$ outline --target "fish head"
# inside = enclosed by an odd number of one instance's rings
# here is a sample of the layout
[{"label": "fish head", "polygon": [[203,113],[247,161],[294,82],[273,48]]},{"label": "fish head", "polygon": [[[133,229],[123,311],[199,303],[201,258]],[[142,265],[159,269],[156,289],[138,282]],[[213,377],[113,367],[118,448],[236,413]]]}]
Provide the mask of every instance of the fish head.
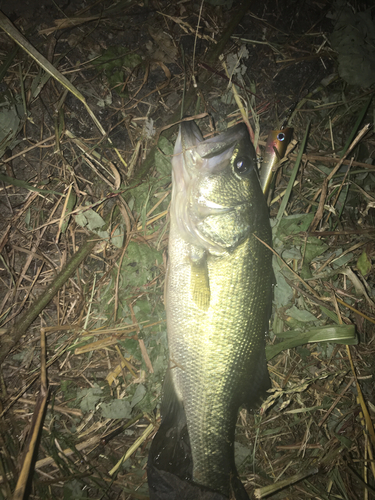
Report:
[{"label": "fish head", "polygon": [[240,124],[215,137],[204,140],[194,121],[182,122],[176,143],[172,163],[173,186],[172,191],[171,218],[182,238],[195,246],[215,255],[229,254],[253,231],[257,203],[266,203],[259,184],[256,155],[245,124]]}]

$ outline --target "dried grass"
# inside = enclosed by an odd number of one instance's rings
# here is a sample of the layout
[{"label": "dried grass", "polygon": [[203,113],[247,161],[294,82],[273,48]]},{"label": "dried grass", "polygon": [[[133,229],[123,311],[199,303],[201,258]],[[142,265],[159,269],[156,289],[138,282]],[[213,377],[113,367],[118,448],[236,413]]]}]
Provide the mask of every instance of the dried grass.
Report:
[{"label": "dried grass", "polygon": [[[24,111],[2,157],[0,197],[2,216],[0,223],[1,280],[0,307],[2,358],[0,440],[0,498],[21,498],[27,485],[28,470],[23,468],[32,442],[36,445],[32,491],[34,498],[147,498],[146,463],[149,444],[160,420],[156,410],[167,358],[163,299],[170,193],[168,124],[179,121],[174,114],[185,87],[182,68],[189,74],[190,54],[181,52],[181,43],[191,34],[197,20],[187,3],[181,2],[173,17],[160,1],[157,15],[165,34],[152,32],[147,40],[157,49],[166,33],[175,51],[174,62],[160,59],[132,69],[122,60],[123,79],[122,94],[111,88],[111,74],[94,68],[92,48],[99,54],[97,38],[104,47],[124,23],[115,11],[73,13],[41,29],[36,37],[49,65],[53,62],[76,90],[68,94],[55,80],[40,73],[40,57],[35,63],[23,51],[11,51],[10,37],[0,32],[0,41],[4,48],[2,81]],[[276,250],[285,261],[285,287],[292,295],[273,309],[270,348],[279,344],[285,330],[302,330],[302,322],[294,316],[293,305],[315,317],[305,327],[332,325],[336,334],[345,326],[356,330],[360,343],[354,346],[305,339],[299,347],[286,348],[268,363],[274,389],[262,413],[240,412],[236,438],[243,465],[239,468],[246,487],[259,498],[320,499],[366,499],[374,496],[374,397],[373,378],[374,334],[374,237],[375,177],[373,132],[357,134],[373,115],[372,90],[358,92],[337,77],[321,84],[293,73],[309,64],[330,65],[335,57],[324,34],[289,35],[288,39],[268,22],[255,14],[248,18],[253,30],[252,63],[253,85],[248,81],[236,88],[253,128],[259,127],[261,152],[270,129],[279,127],[290,106],[290,121],[297,144],[278,171],[270,205],[271,216],[282,225],[290,215],[301,216],[301,225],[309,212],[316,215],[300,232],[285,230]],[[219,96],[230,96],[220,68],[211,62],[198,67],[208,84],[197,100],[196,115],[214,114],[219,129],[241,117],[238,110],[224,106]],[[226,16],[204,4],[201,18],[208,31],[199,33],[198,54],[223,32]],[[14,325],[45,290],[49,290],[62,269],[67,276],[33,322],[15,332]],[[87,238],[94,242],[82,264],[69,270],[67,264]],[[308,264],[310,275],[303,274],[303,266],[313,238],[327,246]],[[60,59],[53,58],[53,40],[41,36],[66,30]],[[126,6],[130,31],[147,28],[135,22],[138,4]],[[237,53],[242,40],[235,36],[224,48],[224,56]],[[300,144],[310,122],[304,151]],[[283,90],[289,75],[296,82]],[[130,36],[134,54],[141,49]],[[245,88],[256,89],[256,99]],[[359,146],[349,148],[356,136]],[[301,161],[292,173],[299,152]],[[151,115],[157,130],[153,137]],[[17,104],[10,99],[9,109]]]}]

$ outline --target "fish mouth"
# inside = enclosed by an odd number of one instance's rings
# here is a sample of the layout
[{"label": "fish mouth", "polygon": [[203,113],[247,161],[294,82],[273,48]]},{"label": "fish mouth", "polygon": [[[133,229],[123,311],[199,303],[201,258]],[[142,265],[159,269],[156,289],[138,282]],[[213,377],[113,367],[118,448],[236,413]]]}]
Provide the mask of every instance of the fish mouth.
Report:
[{"label": "fish mouth", "polygon": [[216,256],[229,254],[247,235],[249,230],[248,218],[245,213],[249,202],[246,196],[236,196],[236,184],[233,188],[229,196],[224,195],[226,178],[230,182],[232,178],[231,159],[236,149],[247,147],[247,140],[251,146],[246,126],[241,124],[217,136],[205,140],[194,122],[187,121],[181,124],[172,159],[172,170],[173,182],[171,210],[171,219],[181,238],[192,245]]},{"label": "fish mouth", "polygon": [[193,121],[186,121],[181,123],[179,136],[176,142],[174,155],[182,154],[185,164],[185,168],[189,174],[193,176],[197,173],[202,173],[219,174],[227,165],[227,161],[230,159],[237,144],[241,142],[248,134],[246,126],[242,123],[235,126],[213,137],[204,139],[199,129]]},{"label": "fish mouth", "polygon": [[193,121],[181,122],[180,132],[181,130],[180,142],[177,141],[178,146],[176,147],[181,151],[192,151],[196,150],[200,157],[206,159],[212,159],[224,154],[235,147],[236,143],[240,141],[248,134],[246,126],[242,123],[226,130],[215,136],[208,139],[204,139],[199,129]]}]

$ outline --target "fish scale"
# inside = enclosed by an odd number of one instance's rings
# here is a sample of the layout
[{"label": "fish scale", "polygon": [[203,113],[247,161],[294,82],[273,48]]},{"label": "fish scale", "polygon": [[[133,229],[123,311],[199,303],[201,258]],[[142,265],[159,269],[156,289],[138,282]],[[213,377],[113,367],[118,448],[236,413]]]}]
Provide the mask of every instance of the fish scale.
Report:
[{"label": "fish scale", "polygon": [[[240,245],[229,257],[208,257],[208,274],[211,294],[209,310],[203,313],[188,294],[191,278],[191,268],[188,257],[188,250],[186,264],[177,266],[178,280],[174,281],[172,270],[166,299],[170,309],[169,314],[172,333],[169,338],[171,370],[177,393],[184,404],[193,456],[193,479],[199,483],[221,491],[229,488],[228,474],[233,462],[227,458],[232,454],[234,425],[239,405],[246,402],[246,393],[250,391],[254,373],[258,368],[259,350],[264,349],[265,322],[263,318],[255,313],[270,299],[262,289],[261,269],[257,268],[259,259],[251,251],[251,240]],[[184,241],[180,241],[170,256],[171,268],[176,257],[180,263]],[[221,483],[228,483],[226,488]],[[257,336],[252,332],[260,332]]]},{"label": "fish scale", "polygon": [[[194,122],[182,123],[172,162],[173,172],[169,257],[166,281],[166,301],[169,357],[169,370],[162,403],[162,423],[150,451],[152,464],[227,497],[233,492],[236,499],[248,499],[247,494],[238,476],[234,461],[234,437],[237,415],[240,406],[254,407],[269,386],[265,355],[265,339],[271,303],[272,274],[271,253],[260,240],[270,246],[272,241],[267,206],[259,183],[254,149],[250,141],[246,127],[242,124],[214,138],[204,141]],[[180,471],[174,464],[181,464],[186,458],[178,447],[181,432],[186,426],[191,452],[190,465]],[[172,435],[173,451],[169,442]]]}]

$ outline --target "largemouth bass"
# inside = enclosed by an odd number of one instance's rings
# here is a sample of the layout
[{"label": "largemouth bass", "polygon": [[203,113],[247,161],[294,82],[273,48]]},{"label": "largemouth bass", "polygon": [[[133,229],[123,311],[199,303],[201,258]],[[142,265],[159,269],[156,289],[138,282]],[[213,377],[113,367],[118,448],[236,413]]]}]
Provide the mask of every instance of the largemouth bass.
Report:
[{"label": "largemouth bass", "polygon": [[[166,490],[158,494],[157,481],[150,470],[163,470],[217,493],[217,496],[203,498],[224,498],[249,499],[238,476],[234,459],[234,436],[239,406],[254,407],[269,385],[265,354],[265,335],[268,325],[271,302],[272,272],[271,253],[259,239],[271,246],[271,234],[267,205],[259,183],[255,151],[244,124],[240,124],[213,138],[204,140],[195,122],[188,121],[181,124],[172,162],[172,198],[170,214],[169,260],[166,281],[166,302],[169,357],[169,367],[165,382],[162,406],[162,423],[151,447],[149,459],[149,474],[150,498],[197,498],[192,494],[169,496]],[[166,478],[165,483],[171,485],[171,480]]]}]

